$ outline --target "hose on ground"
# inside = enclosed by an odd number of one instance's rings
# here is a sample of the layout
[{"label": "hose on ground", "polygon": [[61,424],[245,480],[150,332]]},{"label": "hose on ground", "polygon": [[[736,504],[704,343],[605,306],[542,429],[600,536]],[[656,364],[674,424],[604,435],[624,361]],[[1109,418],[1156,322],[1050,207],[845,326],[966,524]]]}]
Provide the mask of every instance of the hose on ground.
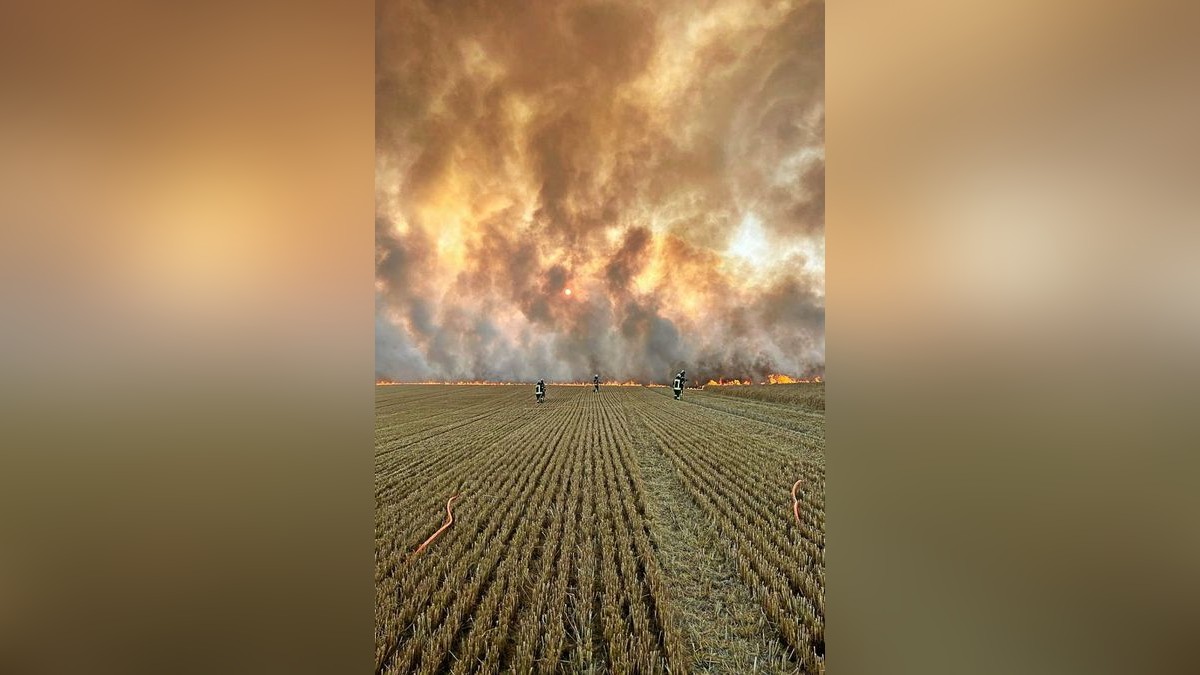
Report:
[{"label": "hose on ground", "polygon": [[413,552],[413,556],[419,555],[424,549],[448,528],[453,524],[454,520],[451,508],[454,501],[461,496],[457,494],[449,498],[446,505],[447,519],[445,523],[433,534]]},{"label": "hose on ground", "polygon": [[793,500],[793,509],[796,520],[799,525],[801,522],[800,514],[799,512],[800,502],[796,492],[800,485],[803,479],[799,479],[794,483],[791,493]]}]

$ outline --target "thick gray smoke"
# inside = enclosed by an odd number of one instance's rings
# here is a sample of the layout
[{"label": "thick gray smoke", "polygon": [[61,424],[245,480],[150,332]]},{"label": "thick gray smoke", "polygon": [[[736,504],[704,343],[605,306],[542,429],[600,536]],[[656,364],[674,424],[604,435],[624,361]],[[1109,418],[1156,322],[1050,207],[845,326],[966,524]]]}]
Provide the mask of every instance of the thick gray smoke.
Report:
[{"label": "thick gray smoke", "polygon": [[823,3],[802,2],[424,2],[383,0],[377,5],[376,376],[394,380],[585,380],[598,371],[604,379],[662,382],[683,367],[693,379],[820,375],[824,362],[824,210]]}]

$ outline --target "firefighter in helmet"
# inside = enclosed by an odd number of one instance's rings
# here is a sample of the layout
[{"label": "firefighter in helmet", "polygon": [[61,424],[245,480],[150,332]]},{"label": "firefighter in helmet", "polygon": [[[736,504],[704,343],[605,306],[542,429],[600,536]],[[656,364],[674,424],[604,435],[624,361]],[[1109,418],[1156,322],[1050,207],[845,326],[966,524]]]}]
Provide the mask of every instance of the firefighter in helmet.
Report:
[{"label": "firefighter in helmet", "polygon": [[595,373],[593,380],[594,392],[598,392],[600,384],[599,375]]},{"label": "firefighter in helmet", "polygon": [[535,395],[537,403],[543,403],[545,400],[545,384],[543,380],[539,379],[535,386]]},{"label": "firefighter in helmet", "polygon": [[684,370],[681,370],[675,377],[673,383],[674,398],[677,400],[681,399],[682,392],[686,382],[686,374]]}]

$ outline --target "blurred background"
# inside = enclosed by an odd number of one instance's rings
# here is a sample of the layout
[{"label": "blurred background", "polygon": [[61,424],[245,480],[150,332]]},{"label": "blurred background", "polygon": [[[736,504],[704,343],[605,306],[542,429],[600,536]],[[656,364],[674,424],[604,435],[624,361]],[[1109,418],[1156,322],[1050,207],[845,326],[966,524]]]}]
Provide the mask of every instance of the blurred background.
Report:
[{"label": "blurred background", "polygon": [[0,346],[0,418],[4,419],[0,475],[0,672],[344,672],[369,668],[372,656],[372,427],[373,3],[161,3],[7,3],[0,13],[0,223]]},{"label": "blurred background", "polygon": [[1018,2],[831,3],[827,10],[827,167],[828,647],[830,672],[1159,672],[1189,670],[1186,634],[1197,622],[1199,544],[1194,407],[1200,330],[1197,164],[1196,9],[1185,3]]},{"label": "blurred background", "polygon": [[[7,672],[348,672],[368,668],[372,652],[372,399],[374,311],[374,13],[370,3],[181,4],[64,2],[0,9],[0,275],[0,429],[0,670]],[[1199,603],[1195,418],[1198,314],[1195,7],[1182,3],[918,2],[842,2],[826,7],[826,335],[829,554],[827,659],[831,672],[1165,672],[1182,670]]]}]

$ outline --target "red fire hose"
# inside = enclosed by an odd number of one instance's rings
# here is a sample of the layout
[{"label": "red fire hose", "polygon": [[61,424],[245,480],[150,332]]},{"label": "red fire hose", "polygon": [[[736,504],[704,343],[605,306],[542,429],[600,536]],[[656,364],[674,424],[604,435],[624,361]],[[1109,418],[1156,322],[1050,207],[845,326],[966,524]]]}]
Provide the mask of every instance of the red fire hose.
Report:
[{"label": "red fire hose", "polygon": [[446,522],[432,535],[414,551],[412,555],[415,556],[419,554],[444,531],[452,525],[454,520],[451,508],[452,503],[461,496],[457,494],[449,498],[446,506],[447,516]]},{"label": "red fire hose", "polygon": [[800,524],[801,522],[799,511],[800,502],[796,492],[802,481],[802,480],[797,480],[792,489],[791,493],[793,500],[793,510],[797,523]]}]

